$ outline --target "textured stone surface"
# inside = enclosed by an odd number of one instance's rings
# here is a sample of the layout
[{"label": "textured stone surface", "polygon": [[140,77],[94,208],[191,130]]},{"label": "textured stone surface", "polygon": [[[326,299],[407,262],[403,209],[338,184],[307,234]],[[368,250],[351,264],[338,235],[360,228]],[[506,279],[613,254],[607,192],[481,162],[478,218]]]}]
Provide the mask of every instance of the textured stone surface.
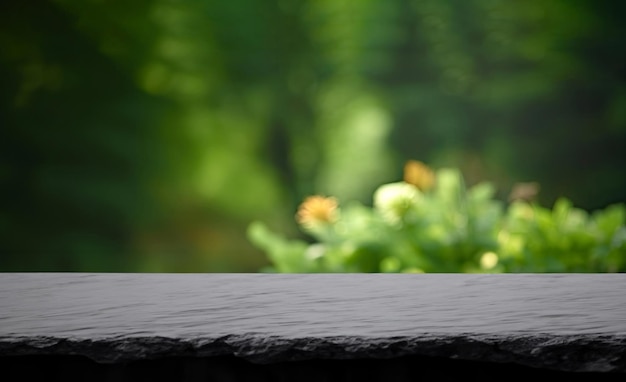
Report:
[{"label": "textured stone surface", "polygon": [[274,274],[106,274],[0,273],[0,356],[84,356],[99,363],[112,364],[177,357],[210,357],[232,356],[258,364],[314,360],[385,359],[414,356],[528,366],[541,369],[571,372],[626,373],[626,274],[509,274],[503,275],[431,274],[401,275],[367,274],[278,275]]}]

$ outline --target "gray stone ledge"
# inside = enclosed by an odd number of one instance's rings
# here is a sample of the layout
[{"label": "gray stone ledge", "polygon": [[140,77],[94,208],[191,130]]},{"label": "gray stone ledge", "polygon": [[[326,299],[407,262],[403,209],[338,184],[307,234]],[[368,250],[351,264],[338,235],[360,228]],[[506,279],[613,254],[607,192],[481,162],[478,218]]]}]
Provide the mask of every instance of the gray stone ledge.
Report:
[{"label": "gray stone ledge", "polygon": [[527,366],[538,369],[580,373],[620,374],[626,372],[626,275],[614,274],[533,275],[527,274],[490,275],[446,274],[408,275],[357,274],[288,275],[258,274],[76,274],[13,273],[0,275],[0,358],[34,356],[83,356],[101,364],[120,364],[138,361],[182,357],[204,358],[235,357],[260,365],[314,360],[387,359],[414,356]]}]

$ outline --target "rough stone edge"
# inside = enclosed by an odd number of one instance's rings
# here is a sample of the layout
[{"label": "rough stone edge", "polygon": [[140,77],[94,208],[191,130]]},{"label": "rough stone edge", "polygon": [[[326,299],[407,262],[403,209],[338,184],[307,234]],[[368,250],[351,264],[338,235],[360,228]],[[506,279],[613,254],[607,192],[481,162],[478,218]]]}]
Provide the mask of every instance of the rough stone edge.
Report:
[{"label": "rough stone edge", "polygon": [[89,339],[46,337],[0,337],[0,356],[41,355],[82,355],[100,363],[121,363],[135,360],[182,356],[205,357],[233,355],[258,364],[313,359],[343,359],[372,358],[381,359],[415,355],[433,356],[464,360],[503,363],[513,363],[537,368],[575,372],[626,373],[626,336],[596,335],[528,335],[430,334],[385,338],[349,336],[289,338],[255,334],[187,339],[164,337],[113,337],[97,339]]}]

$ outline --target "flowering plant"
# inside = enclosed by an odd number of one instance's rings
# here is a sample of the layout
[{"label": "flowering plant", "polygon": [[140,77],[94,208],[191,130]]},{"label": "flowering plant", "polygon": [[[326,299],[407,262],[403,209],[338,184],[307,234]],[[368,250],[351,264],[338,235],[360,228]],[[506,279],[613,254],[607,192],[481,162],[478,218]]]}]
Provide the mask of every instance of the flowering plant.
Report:
[{"label": "flowering plant", "polygon": [[353,201],[340,204],[336,198],[317,195],[304,199],[296,214],[296,221],[314,242],[287,239],[273,232],[262,222],[251,223],[248,232],[249,240],[267,254],[272,265],[265,271],[289,273],[326,272],[478,272],[626,272],[626,207],[621,203],[590,213],[573,206],[567,198],[559,198],[551,209],[540,206],[531,199],[536,187],[529,183],[517,188],[512,200],[506,202],[495,199],[495,187],[487,181],[467,188],[459,169],[443,168],[435,171],[420,161],[408,161],[404,166],[404,180],[382,185],[374,192],[372,206]]}]

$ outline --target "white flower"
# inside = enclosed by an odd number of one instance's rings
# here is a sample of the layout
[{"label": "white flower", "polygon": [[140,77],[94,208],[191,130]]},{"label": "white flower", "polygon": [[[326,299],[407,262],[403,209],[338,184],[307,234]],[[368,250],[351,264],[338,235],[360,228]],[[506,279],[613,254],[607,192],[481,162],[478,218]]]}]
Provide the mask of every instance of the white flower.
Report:
[{"label": "white flower", "polygon": [[480,259],[480,265],[482,269],[489,270],[493,268],[497,265],[499,258],[498,260],[498,256],[495,252],[489,251],[484,253],[483,253]]},{"label": "white flower", "polygon": [[397,182],[380,186],[374,194],[374,208],[380,212],[384,219],[393,224],[399,223],[409,210],[418,202],[422,195],[418,189],[413,185],[403,182]]}]

